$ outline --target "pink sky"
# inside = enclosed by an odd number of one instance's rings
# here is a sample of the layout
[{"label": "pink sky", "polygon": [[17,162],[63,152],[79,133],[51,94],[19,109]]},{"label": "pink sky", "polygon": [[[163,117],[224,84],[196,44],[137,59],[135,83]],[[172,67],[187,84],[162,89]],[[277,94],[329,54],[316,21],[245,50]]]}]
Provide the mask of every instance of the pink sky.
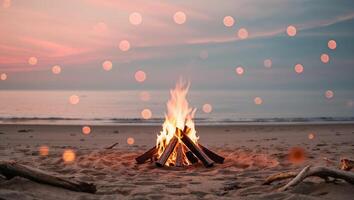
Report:
[{"label": "pink sky", "polygon": [[[114,0],[83,0],[73,1],[67,0],[54,2],[37,0],[27,1],[14,1],[4,0],[0,15],[1,30],[0,35],[2,39],[0,43],[0,67],[7,71],[18,71],[32,69],[39,70],[51,64],[70,63],[85,63],[95,60],[102,60],[110,57],[105,50],[110,49],[110,54],[116,54],[118,60],[125,62],[129,59],[146,59],[149,55],[153,59],[157,53],[151,52],[135,52],[134,58],[130,55],[124,58],[118,48],[120,40],[128,40],[131,44],[132,50],[140,48],[190,44],[219,43],[234,41],[238,40],[235,29],[226,33],[222,24],[222,18],[230,13],[230,6],[234,7],[239,16],[232,15],[236,18],[236,25],[246,27],[250,34],[249,39],[260,37],[267,37],[282,34],[287,25],[274,21],[274,25],[264,28],[243,22],[239,20],[248,17],[252,20],[271,16],[271,11],[262,11],[263,3],[255,6],[244,0],[236,2],[226,1],[222,4],[206,3],[197,0],[192,4],[187,1],[181,1],[177,3],[172,1]],[[344,19],[353,18],[353,13],[345,14],[332,17],[326,17],[320,20],[302,21],[295,22],[299,29],[306,29],[337,22]],[[184,12],[187,16],[187,23],[179,26],[173,22],[173,14],[179,11]],[[135,26],[129,23],[129,16],[133,11],[142,14],[142,24]],[[277,7],[270,7],[276,15],[278,9],[287,9],[288,2],[276,2]],[[32,56],[38,57],[38,67],[26,66],[28,58]],[[208,29],[208,25],[213,23],[212,29]],[[161,56],[169,56],[171,52]],[[214,28],[224,29],[219,31]]]}]

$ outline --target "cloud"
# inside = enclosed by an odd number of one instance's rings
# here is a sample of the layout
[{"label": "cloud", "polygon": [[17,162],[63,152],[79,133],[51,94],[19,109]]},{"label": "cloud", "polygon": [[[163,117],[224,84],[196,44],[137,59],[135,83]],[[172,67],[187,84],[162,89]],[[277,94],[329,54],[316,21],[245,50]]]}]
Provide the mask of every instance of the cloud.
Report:
[{"label": "cloud", "polygon": [[36,38],[28,37],[21,37],[20,40],[33,48],[37,48],[48,57],[62,57],[76,55],[84,53],[90,51],[90,49],[84,48],[76,48],[71,46],[49,41]]}]

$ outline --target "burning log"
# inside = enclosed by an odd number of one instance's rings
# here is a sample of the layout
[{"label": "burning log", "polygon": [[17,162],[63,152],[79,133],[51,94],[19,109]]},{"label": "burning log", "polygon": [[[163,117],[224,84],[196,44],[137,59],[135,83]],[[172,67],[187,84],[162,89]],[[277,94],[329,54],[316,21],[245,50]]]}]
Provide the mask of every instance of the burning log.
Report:
[{"label": "burning log", "polygon": [[[215,162],[221,164],[223,163],[225,158],[221,156],[220,156],[212,151],[203,146],[204,145],[199,144],[198,145],[209,158]],[[184,133],[187,134],[191,129],[187,126],[185,126],[184,129]]]},{"label": "burning log", "polygon": [[[200,147],[196,144],[187,136],[185,131],[183,131],[181,135],[181,139],[183,143],[187,146],[190,151],[192,151],[195,156],[200,160],[201,160],[205,167],[212,167],[214,163],[204,152]],[[186,131],[186,128],[185,129]]]},{"label": "burning log", "polygon": [[51,175],[48,174],[40,170],[11,161],[0,161],[0,174],[4,175],[6,178],[10,179],[16,176],[22,177],[31,180],[35,182],[54,186],[64,188],[70,190],[79,192],[94,193],[96,192],[96,187],[94,184],[76,181],[66,179]]},{"label": "burning log", "polygon": [[198,162],[198,158],[196,157],[195,156],[191,151],[187,151],[185,154],[187,158],[191,164],[194,164]]},{"label": "burning log", "polygon": [[207,156],[215,162],[221,164],[223,163],[225,158],[220,156],[212,151],[208,149],[200,144],[198,144],[199,146],[204,152]]},{"label": "burning log", "polygon": [[178,142],[178,139],[176,135],[179,135],[180,131],[180,129],[176,128],[175,134],[167,146],[164,150],[164,151],[160,157],[155,164],[159,167],[163,167],[167,161],[174,149]]},{"label": "burning log", "polygon": [[137,162],[137,164],[142,164],[149,159],[152,159],[155,154],[157,153],[157,149],[155,145],[154,147],[153,147],[149,150],[143,154],[136,158],[135,159]]},{"label": "burning log", "polygon": [[182,167],[183,165],[183,158],[184,156],[183,151],[183,147],[181,143],[178,143],[178,144],[176,148],[177,155],[176,160],[176,167]]}]

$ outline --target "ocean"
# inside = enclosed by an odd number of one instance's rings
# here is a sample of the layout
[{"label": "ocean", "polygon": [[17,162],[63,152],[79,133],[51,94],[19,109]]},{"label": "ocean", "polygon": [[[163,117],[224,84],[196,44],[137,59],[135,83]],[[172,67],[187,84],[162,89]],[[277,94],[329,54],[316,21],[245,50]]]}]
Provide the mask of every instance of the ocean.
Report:
[{"label": "ocean", "polygon": [[[5,124],[89,124],[93,125],[136,124],[161,124],[166,110],[166,103],[169,98],[169,91],[152,90],[142,91],[135,90],[115,91],[68,91],[58,90],[54,91],[38,90],[16,90],[8,91],[0,91],[0,123]],[[354,122],[353,105],[348,104],[348,100],[352,98],[352,92],[329,100],[323,97],[323,93],[316,93],[312,91],[243,91],[221,90],[191,90],[188,96],[189,106],[197,109],[195,122],[201,124],[227,124],[260,123],[305,123]],[[146,120],[141,117],[142,109],[151,109],[152,117]],[[78,95],[80,100],[75,106],[68,102],[71,95]],[[204,104],[210,104],[213,110],[209,113],[203,112],[202,108]],[[254,101],[255,97],[261,97],[262,101],[261,105],[256,105]]]}]

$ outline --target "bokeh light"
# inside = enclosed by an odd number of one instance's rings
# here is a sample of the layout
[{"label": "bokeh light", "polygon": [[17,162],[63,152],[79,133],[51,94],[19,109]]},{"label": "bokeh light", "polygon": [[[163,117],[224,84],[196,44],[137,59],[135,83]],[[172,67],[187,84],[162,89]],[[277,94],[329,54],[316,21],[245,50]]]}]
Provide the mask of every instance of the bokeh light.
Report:
[{"label": "bokeh light", "polygon": [[133,145],[135,143],[135,139],[132,137],[128,137],[127,140],[127,144],[129,145]]},{"label": "bokeh light", "polygon": [[332,99],[334,96],[334,92],[331,90],[327,90],[325,93],[325,97],[328,99]]},{"label": "bokeh light", "polygon": [[320,58],[323,63],[326,64],[330,61],[330,59],[329,55],[324,53],[323,55],[322,53]]},{"label": "bokeh light", "polygon": [[129,19],[130,23],[133,25],[140,25],[142,22],[142,16],[141,14],[137,12],[134,12],[130,14]]},{"label": "bokeh light", "polygon": [[2,3],[3,8],[9,8],[11,5],[11,0],[3,0],[3,5]]},{"label": "bokeh light", "polygon": [[306,157],[305,150],[303,148],[299,147],[292,147],[289,151],[288,158],[291,163],[296,164],[300,164],[304,162]]},{"label": "bokeh light", "polygon": [[7,80],[8,77],[6,73],[2,73],[0,76],[0,80],[4,81]]},{"label": "bokeh light", "polygon": [[289,26],[288,26],[286,31],[288,35],[288,36],[293,37],[297,34],[297,30],[295,26],[291,25]]},{"label": "bokeh light", "polygon": [[62,73],[61,72],[61,67],[58,65],[56,65],[52,67],[52,73],[57,75],[58,74]]},{"label": "bokeh light", "polygon": [[235,70],[237,75],[243,75],[245,71],[243,67],[241,66],[237,66]]},{"label": "bokeh light", "polygon": [[150,100],[150,93],[146,91],[142,91],[141,93],[140,91],[140,98],[142,101],[146,101],[145,102]]},{"label": "bokeh light", "polygon": [[200,58],[204,60],[208,58],[208,51],[204,50],[202,50],[199,55]]},{"label": "bokeh light", "polygon": [[348,100],[346,104],[348,107],[352,108],[354,105],[354,101],[352,100]]},{"label": "bokeh light", "polygon": [[144,82],[146,79],[146,73],[144,71],[140,70],[135,73],[135,78],[137,82]]},{"label": "bokeh light", "polygon": [[49,147],[45,145],[43,145],[39,147],[39,155],[42,156],[48,156],[49,154]]},{"label": "bokeh light", "polygon": [[73,105],[74,105],[78,104],[80,100],[79,96],[75,95],[71,95],[69,98],[69,103]]},{"label": "bokeh light", "polygon": [[309,133],[308,135],[308,139],[312,140],[315,139],[315,133]]},{"label": "bokeh light", "polygon": [[70,149],[66,149],[63,153],[62,158],[63,159],[65,163],[70,163],[74,161],[76,157],[76,156],[74,151]]},{"label": "bokeh light", "polygon": [[237,33],[239,38],[242,39],[247,39],[249,35],[248,31],[246,31],[248,30],[244,28],[240,28],[238,31],[238,33]]},{"label": "bokeh light", "polygon": [[233,17],[231,16],[225,16],[223,20],[223,24],[227,27],[232,27],[234,25],[235,21]]},{"label": "bokeh light", "polygon": [[110,71],[112,68],[112,62],[108,60],[107,60],[103,62],[102,65],[103,69],[106,71]]},{"label": "bokeh light", "polygon": [[212,111],[212,107],[211,104],[205,103],[207,104],[204,104],[202,108],[203,110],[203,112],[208,113],[210,113]]},{"label": "bokeh light", "polygon": [[183,24],[185,23],[187,18],[185,13],[181,11],[179,11],[175,13],[173,17],[175,23],[179,24]]},{"label": "bokeh light", "polygon": [[119,48],[121,51],[125,51],[124,52],[129,50],[131,46],[129,41],[127,40],[123,40],[122,41],[121,40],[119,44]]},{"label": "bokeh light", "polygon": [[91,132],[91,128],[88,126],[83,126],[82,129],[82,133],[86,135],[90,134]]},{"label": "bokeh light", "polygon": [[38,61],[39,60],[35,57],[31,57],[28,59],[28,63],[31,65],[36,65]]},{"label": "bokeh light", "polygon": [[255,97],[254,99],[254,103],[257,105],[261,105],[263,103],[263,99],[260,97]]},{"label": "bokeh light", "polygon": [[296,64],[294,68],[295,72],[299,74],[301,74],[304,70],[304,68],[302,64]]},{"label": "bokeh light", "polygon": [[141,113],[142,118],[145,119],[150,119],[152,117],[152,113],[150,109],[143,109],[143,111]]},{"label": "bokeh light", "polygon": [[264,65],[264,67],[269,68],[273,67],[272,66],[272,60],[270,59],[265,59],[263,63]]},{"label": "bokeh light", "polygon": [[336,49],[337,45],[336,41],[334,40],[329,40],[328,43],[328,48],[333,50]]}]

